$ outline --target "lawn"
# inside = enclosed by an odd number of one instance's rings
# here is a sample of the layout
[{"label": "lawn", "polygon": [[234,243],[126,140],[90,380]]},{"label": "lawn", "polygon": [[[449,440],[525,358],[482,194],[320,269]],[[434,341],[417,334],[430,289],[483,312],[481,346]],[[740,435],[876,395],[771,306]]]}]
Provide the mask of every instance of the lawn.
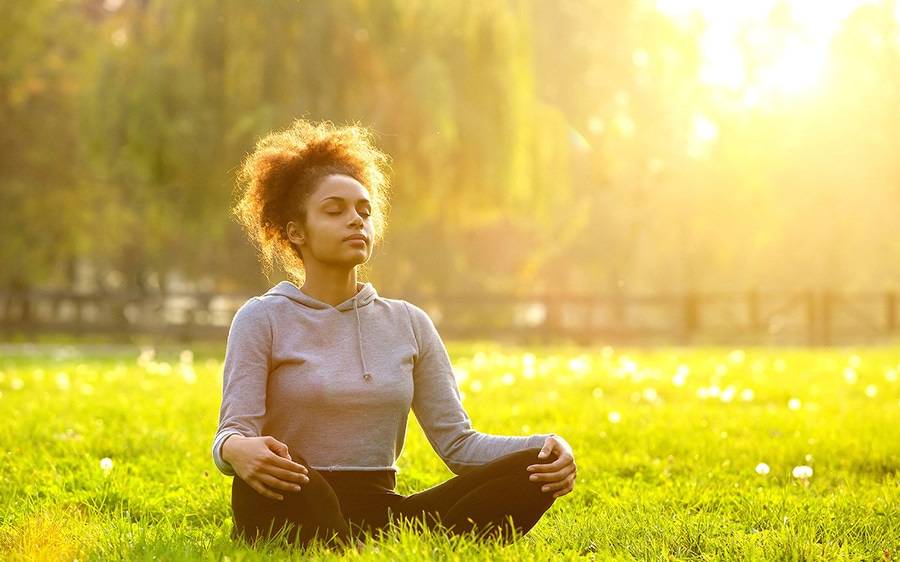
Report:
[{"label": "lawn", "polygon": [[[478,431],[497,434],[558,433],[574,447],[579,476],[573,493],[559,498],[532,531],[508,548],[404,527],[393,528],[361,553],[349,552],[344,558],[472,560],[498,559],[803,560],[899,560],[900,546],[900,347],[816,350],[784,348],[519,348],[481,343],[448,342],[465,405]],[[148,348],[47,346],[38,348],[4,347],[0,352],[0,445],[0,558],[12,560],[227,560],[340,558],[328,549],[292,550],[273,542],[254,550],[231,542],[231,479],[216,472],[209,450],[218,421],[223,351],[222,347]],[[398,493],[409,494],[451,478],[410,414],[410,428],[399,464]]]}]

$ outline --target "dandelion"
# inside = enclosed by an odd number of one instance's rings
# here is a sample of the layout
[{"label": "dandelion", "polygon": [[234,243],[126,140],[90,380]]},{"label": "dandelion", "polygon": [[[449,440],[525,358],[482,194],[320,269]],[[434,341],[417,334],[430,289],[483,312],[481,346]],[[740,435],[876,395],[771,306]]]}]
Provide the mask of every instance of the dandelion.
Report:
[{"label": "dandelion", "polygon": [[620,358],[621,371],[624,373],[633,374],[637,372],[638,368],[638,364],[629,358],[630,357],[625,356]]},{"label": "dandelion", "polygon": [[697,396],[701,399],[705,400],[709,397],[709,393],[706,387],[699,387],[697,390]]},{"label": "dandelion", "polygon": [[601,388],[597,387],[595,388],[594,388],[592,392],[592,396],[596,399],[599,399],[603,397],[604,393],[604,392]]},{"label": "dandelion", "polygon": [[521,432],[525,434],[527,434],[531,432],[531,426],[526,424],[521,426]]},{"label": "dandelion", "polygon": [[58,388],[63,391],[68,391],[71,386],[70,379],[68,373],[63,371],[55,373],[55,382]]},{"label": "dandelion", "polygon": [[89,395],[93,394],[95,388],[91,385],[86,383],[84,383],[80,385],[80,391],[85,395]]},{"label": "dandelion", "polygon": [[742,391],[740,395],[741,399],[748,402],[753,400],[754,396],[754,390],[748,388],[743,390]]},{"label": "dandelion", "polygon": [[729,385],[720,395],[720,400],[723,402],[731,402],[736,394],[736,390],[733,386]]},{"label": "dandelion", "polygon": [[738,364],[743,362],[745,358],[745,354],[743,350],[738,349],[732,351],[729,355],[729,360],[733,363]]},{"label": "dandelion", "polygon": [[536,370],[533,361],[531,362],[526,362],[523,369],[523,376],[528,379],[533,379],[536,375]]},{"label": "dandelion", "polygon": [[621,420],[621,414],[617,411],[610,411],[607,416],[610,423],[616,424],[620,422]]},{"label": "dandelion", "polygon": [[718,397],[720,394],[721,390],[720,390],[719,386],[714,384],[710,386],[707,390],[710,397]]},{"label": "dandelion", "polygon": [[112,470],[113,466],[113,462],[111,458],[107,457],[100,460],[100,468],[107,474]]},{"label": "dandelion", "polygon": [[502,383],[509,386],[509,385],[513,385],[515,382],[515,377],[512,373],[508,372],[503,375],[501,379]]},{"label": "dandelion", "polygon": [[138,365],[143,367],[154,359],[155,355],[155,349],[151,347],[142,347],[139,356],[137,360]]},{"label": "dandelion", "polygon": [[769,474],[770,470],[769,466],[765,463],[759,463],[755,468],[755,472],[760,475],[765,475]]},{"label": "dandelion", "polygon": [[13,377],[10,382],[11,388],[14,390],[20,390],[25,387],[24,386],[24,382],[21,378],[17,377]]},{"label": "dandelion", "polygon": [[181,363],[192,363],[194,356],[193,352],[189,349],[185,349],[180,352],[179,358]]},{"label": "dandelion", "polygon": [[897,379],[897,371],[894,369],[890,368],[885,371],[885,379],[889,382],[895,382]]},{"label": "dandelion", "polygon": [[808,453],[808,454],[805,455],[804,459],[807,463],[811,463],[813,460],[813,455]]},{"label": "dandelion", "polygon": [[644,399],[648,401],[653,402],[657,400],[658,396],[657,392],[653,387],[649,387],[643,390],[643,395]]},{"label": "dandelion", "polygon": [[861,362],[861,358],[857,355],[854,354],[849,358],[848,363],[849,363],[851,367],[856,368],[860,366]]},{"label": "dandelion", "polygon": [[476,393],[481,391],[483,386],[480,380],[475,380],[471,382],[470,387],[471,391]]},{"label": "dandelion", "polygon": [[793,477],[801,480],[810,478],[813,474],[813,470],[810,466],[804,465],[793,467],[792,474]]},{"label": "dandelion", "polygon": [[197,379],[196,373],[192,365],[187,363],[181,363],[179,366],[179,370],[180,374],[184,380],[188,384],[194,384]]},{"label": "dandelion", "polygon": [[799,399],[795,398],[791,398],[788,402],[788,408],[791,410],[795,411],[800,409],[802,405],[801,401]]},{"label": "dandelion", "polygon": [[845,381],[849,384],[854,384],[858,381],[858,376],[854,368],[849,367],[844,370],[843,374]]},{"label": "dandelion", "polygon": [[568,369],[576,373],[587,373],[590,369],[590,364],[587,358],[583,356],[580,356],[573,358],[568,361]]},{"label": "dandelion", "polygon": [[865,391],[866,396],[870,397],[871,398],[875,397],[877,394],[877,386],[873,384],[870,384],[866,386]]},{"label": "dandelion", "polygon": [[457,381],[461,383],[467,379],[469,375],[469,371],[467,369],[453,366],[452,370]]}]

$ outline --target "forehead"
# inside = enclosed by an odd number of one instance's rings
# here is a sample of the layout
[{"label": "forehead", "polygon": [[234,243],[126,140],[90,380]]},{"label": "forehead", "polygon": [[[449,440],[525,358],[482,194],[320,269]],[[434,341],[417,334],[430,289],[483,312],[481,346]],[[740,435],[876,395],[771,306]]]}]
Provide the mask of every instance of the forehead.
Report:
[{"label": "forehead", "polygon": [[322,202],[337,201],[344,199],[356,203],[361,201],[365,202],[369,202],[369,192],[361,183],[354,178],[343,174],[332,174],[322,179],[319,184],[313,196],[314,202]]}]

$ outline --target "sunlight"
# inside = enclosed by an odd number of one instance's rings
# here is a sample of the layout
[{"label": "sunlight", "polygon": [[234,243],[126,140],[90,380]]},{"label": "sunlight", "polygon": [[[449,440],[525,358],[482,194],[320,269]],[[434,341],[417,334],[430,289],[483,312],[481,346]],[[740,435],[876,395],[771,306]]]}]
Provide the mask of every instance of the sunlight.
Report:
[{"label": "sunlight", "polygon": [[[761,94],[775,94],[796,95],[813,90],[819,83],[827,66],[829,46],[834,35],[840,28],[842,23],[857,7],[874,2],[870,0],[761,0],[753,2],[698,0],[657,0],[656,9],[678,25],[691,26],[699,19],[702,23],[700,42],[701,57],[700,82],[711,87],[720,87],[742,94],[743,103],[748,107],[758,105]],[[900,18],[900,6],[895,10]]]}]

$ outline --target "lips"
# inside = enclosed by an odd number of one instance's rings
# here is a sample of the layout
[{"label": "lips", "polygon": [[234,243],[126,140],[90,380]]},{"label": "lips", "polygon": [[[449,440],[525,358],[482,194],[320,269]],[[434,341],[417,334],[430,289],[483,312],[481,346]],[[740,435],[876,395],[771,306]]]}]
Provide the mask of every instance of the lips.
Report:
[{"label": "lips", "polygon": [[354,234],[344,239],[344,241],[360,240],[366,243],[368,243],[368,241],[367,237],[361,234]]}]

